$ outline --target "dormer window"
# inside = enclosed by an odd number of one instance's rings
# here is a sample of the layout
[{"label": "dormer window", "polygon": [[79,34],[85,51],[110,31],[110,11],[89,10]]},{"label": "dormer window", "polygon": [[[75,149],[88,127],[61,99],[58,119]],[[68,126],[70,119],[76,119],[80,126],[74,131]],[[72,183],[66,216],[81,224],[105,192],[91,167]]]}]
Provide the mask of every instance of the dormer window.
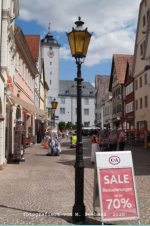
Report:
[{"label": "dormer window", "polygon": [[69,93],[69,90],[66,90],[65,92],[66,94]]},{"label": "dormer window", "polygon": [[72,88],[76,86],[72,85]]},{"label": "dormer window", "polygon": [[83,88],[86,88],[86,86],[83,86]]},{"label": "dormer window", "polygon": [[90,94],[93,94],[95,92],[91,91]]}]

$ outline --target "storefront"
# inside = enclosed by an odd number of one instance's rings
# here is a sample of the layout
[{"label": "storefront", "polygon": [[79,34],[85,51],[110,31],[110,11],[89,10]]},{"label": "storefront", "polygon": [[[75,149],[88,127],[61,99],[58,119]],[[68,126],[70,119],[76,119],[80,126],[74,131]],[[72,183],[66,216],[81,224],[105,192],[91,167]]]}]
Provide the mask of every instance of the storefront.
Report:
[{"label": "storefront", "polygon": [[132,112],[126,115],[126,129],[130,129],[128,130],[132,131],[134,127],[134,112]]}]

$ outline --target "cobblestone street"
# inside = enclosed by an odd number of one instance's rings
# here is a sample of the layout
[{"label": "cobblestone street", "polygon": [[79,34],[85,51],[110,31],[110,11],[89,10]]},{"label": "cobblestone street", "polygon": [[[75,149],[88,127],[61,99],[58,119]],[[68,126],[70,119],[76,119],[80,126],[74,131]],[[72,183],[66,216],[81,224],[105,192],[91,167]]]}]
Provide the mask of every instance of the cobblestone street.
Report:
[{"label": "cobblestone street", "polygon": [[[37,144],[32,147],[27,148],[25,151],[25,162],[19,163],[15,163],[10,162],[3,171],[0,172],[0,224],[69,224],[70,216],[72,212],[72,208],[74,204],[74,173],[75,153],[75,149],[70,149],[69,142],[63,139],[62,141],[63,145],[61,155],[57,157],[46,156],[47,151],[41,144]],[[136,184],[141,220],[141,224],[150,224],[150,150],[146,150],[139,146],[132,147],[130,146],[126,146],[126,150],[132,150],[136,180]],[[86,211],[87,214],[92,214],[93,208],[92,206],[93,202],[93,188],[94,174],[93,165],[91,164],[90,153],[91,143],[89,137],[83,137],[84,147],[85,179],[84,188],[84,192]],[[88,217],[89,221],[88,224],[100,224],[100,217]],[[137,224],[137,220],[133,222],[130,221],[126,222],[119,222],[119,224]]]}]

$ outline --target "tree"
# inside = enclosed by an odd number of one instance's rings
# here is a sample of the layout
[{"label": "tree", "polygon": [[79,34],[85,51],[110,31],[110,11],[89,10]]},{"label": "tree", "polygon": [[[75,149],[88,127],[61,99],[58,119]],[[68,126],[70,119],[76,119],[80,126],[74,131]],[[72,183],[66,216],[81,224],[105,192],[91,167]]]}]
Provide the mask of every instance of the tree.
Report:
[{"label": "tree", "polygon": [[66,123],[66,128],[71,129],[72,125],[72,123],[68,121],[67,125]]},{"label": "tree", "polygon": [[65,129],[65,122],[59,122],[58,127],[59,127],[59,131],[60,129],[61,131]]}]

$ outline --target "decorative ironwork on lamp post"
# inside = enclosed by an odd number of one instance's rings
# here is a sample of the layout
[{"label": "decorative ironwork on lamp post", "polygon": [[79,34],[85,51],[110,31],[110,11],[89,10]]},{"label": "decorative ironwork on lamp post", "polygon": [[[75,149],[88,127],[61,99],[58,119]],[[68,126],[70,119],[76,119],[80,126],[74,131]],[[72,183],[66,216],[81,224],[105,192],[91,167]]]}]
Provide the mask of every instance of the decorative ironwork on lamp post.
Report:
[{"label": "decorative ironwork on lamp post", "polygon": [[81,17],[78,17],[79,21],[75,21],[76,27],[71,29],[73,30],[69,33],[67,33],[68,38],[72,55],[76,60],[77,68],[77,78],[74,79],[77,83],[77,138],[76,153],[75,174],[75,203],[73,207],[73,221],[76,223],[81,221],[85,221],[85,206],[83,202],[84,196],[84,170],[83,153],[82,132],[82,122],[81,101],[81,95],[82,83],[83,79],[81,77],[81,66],[84,61],[84,59],[86,56],[89,44],[92,34],[87,31],[87,27],[85,30],[82,26],[85,22],[81,21]]},{"label": "decorative ironwork on lamp post", "polygon": [[54,111],[53,118],[54,116],[54,128],[55,126],[55,111],[57,108],[58,103],[55,98],[54,99],[51,103],[52,108]]}]

